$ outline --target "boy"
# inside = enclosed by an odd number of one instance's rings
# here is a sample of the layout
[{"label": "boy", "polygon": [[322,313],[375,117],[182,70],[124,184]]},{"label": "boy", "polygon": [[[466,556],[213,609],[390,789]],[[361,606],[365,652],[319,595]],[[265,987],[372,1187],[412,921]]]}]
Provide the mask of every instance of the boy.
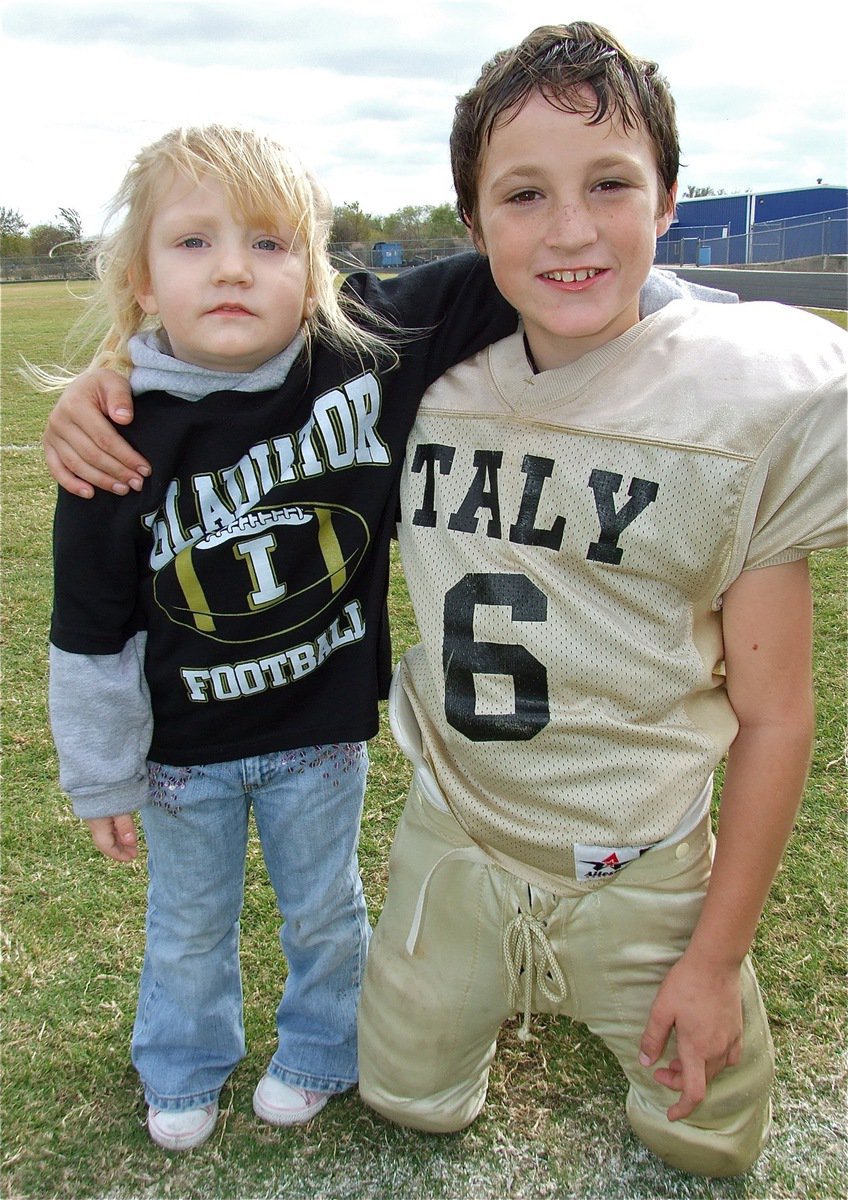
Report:
[{"label": "boy", "polygon": [[[774,305],[698,306],[680,300],[640,323],[638,295],[652,264],[655,241],[672,220],[679,157],[673,102],[654,65],[634,58],[597,25],[537,29],[516,50],[498,55],[458,105],[451,145],[459,208],[503,295],[520,311],[524,329],[448,372],[427,392],[411,435],[401,489],[400,547],[423,642],[407,655],[393,693],[393,726],[417,770],[392,851],[387,900],[371,946],[360,1008],[360,1089],[367,1103],[398,1123],[441,1133],[463,1128],[482,1108],[499,1026],[518,1009],[557,1012],[582,1020],[612,1048],[630,1082],[626,1111],[635,1133],[670,1165],[702,1175],[732,1175],[750,1167],[768,1137],[773,1050],[748,950],[800,800],[812,739],[810,596],[805,557],[811,549],[844,543],[844,336],[818,320]],[[714,865],[709,816],[713,770],[730,746]]]}]

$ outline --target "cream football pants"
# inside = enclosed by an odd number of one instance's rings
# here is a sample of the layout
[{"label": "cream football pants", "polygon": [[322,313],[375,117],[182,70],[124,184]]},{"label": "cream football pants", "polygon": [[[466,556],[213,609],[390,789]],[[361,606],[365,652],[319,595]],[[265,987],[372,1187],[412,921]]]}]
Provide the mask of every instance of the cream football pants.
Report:
[{"label": "cream football pants", "polygon": [[[638,1060],[640,1037],[660,982],[685,948],[701,909],[712,859],[712,838],[708,819],[678,844],[644,854],[598,890],[578,897],[561,897],[532,887],[487,859],[450,814],[435,807],[414,781],[391,850],[387,901],[371,942],[361,1000],[359,1022],[360,1089],[365,1102],[396,1123],[431,1132],[452,1132],[469,1125],[483,1105],[500,1025],[526,1004],[525,985],[530,971],[532,1011],[562,1013],[586,1024],[613,1051],[629,1081],[627,1116],[636,1135],[661,1158],[678,1169],[708,1176],[734,1175],[747,1169],[760,1153],[769,1132],[773,1048],[757,984],[749,961],[743,965],[744,1049],[740,1064],[722,1071],[709,1085],[706,1097],[688,1119],[670,1123],[665,1114],[676,1094],[658,1084]],[[671,1043],[662,1062],[675,1056]]]}]

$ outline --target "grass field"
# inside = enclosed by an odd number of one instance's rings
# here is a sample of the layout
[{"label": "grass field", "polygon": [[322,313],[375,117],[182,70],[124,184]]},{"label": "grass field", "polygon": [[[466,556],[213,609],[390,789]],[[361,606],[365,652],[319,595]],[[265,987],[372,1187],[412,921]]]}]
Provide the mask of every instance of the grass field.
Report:
[{"label": "grass field", "polygon": [[[334,1102],[307,1128],[280,1132],[258,1122],[251,1112],[251,1092],[273,1049],[273,1014],[282,972],[273,899],[254,839],[248,864],[242,947],[249,1054],[222,1094],[223,1116],[211,1143],[187,1156],[168,1156],[149,1143],[144,1127],[144,1108],[128,1052],[143,938],[145,875],[143,862],[124,868],[100,858],[59,792],[45,705],[46,640],[50,605],[49,530],[54,493],[37,446],[51,400],[33,395],[15,374],[19,353],[42,363],[58,356],[75,308],[65,284],[3,286],[3,715],[4,781],[3,860],[5,967],[2,1114],[3,1189],[9,1198],[157,1197],[226,1200],[273,1197],[364,1198],[395,1200],[569,1197],[610,1200],[718,1197],[831,1199],[846,1196],[845,1030],[845,555],[831,551],[815,558],[818,735],[806,801],[758,934],[755,957],[773,1029],[778,1063],[773,1139],[754,1171],[737,1180],[705,1181],[678,1174],[654,1160],[629,1133],[623,1111],[624,1086],[614,1060],[579,1027],[546,1017],[533,1022],[541,1040],[522,1044],[511,1025],[503,1032],[486,1109],[471,1130],[437,1139],[394,1128],[366,1110],[354,1093]],[[372,920],[383,902],[388,845],[405,795],[408,774],[385,730],[374,744],[362,842],[362,867]],[[391,603],[398,654],[415,638],[414,622],[396,565]]]}]

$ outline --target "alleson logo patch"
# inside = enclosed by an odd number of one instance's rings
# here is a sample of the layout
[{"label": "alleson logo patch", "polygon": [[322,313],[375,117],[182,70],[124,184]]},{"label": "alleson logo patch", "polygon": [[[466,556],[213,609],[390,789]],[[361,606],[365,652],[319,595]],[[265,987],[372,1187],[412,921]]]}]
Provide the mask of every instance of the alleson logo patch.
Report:
[{"label": "alleson logo patch", "polygon": [[621,847],[617,848],[579,845],[575,843],[574,850],[576,876],[577,880],[589,880],[609,877],[615,875],[629,863],[640,857],[652,847]]}]

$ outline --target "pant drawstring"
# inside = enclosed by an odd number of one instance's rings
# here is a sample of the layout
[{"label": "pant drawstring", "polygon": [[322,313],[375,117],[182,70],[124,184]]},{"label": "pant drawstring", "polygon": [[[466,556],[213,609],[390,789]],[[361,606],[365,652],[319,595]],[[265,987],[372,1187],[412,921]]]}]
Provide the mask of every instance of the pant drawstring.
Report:
[{"label": "pant drawstring", "polygon": [[[504,930],[503,949],[506,966],[515,1000],[520,998],[524,1016],[517,1036],[522,1040],[534,1040],[534,1035],[529,1031],[534,983],[540,992],[554,1005],[562,1004],[567,996],[567,985],[543,924],[531,914],[519,911]],[[548,974],[552,978],[553,986],[548,982]]]},{"label": "pant drawstring", "polygon": [[491,865],[491,861],[479,847],[474,846],[458,847],[448,851],[439,858],[427,874],[420,887],[415,910],[406,943],[406,951],[411,957],[415,952],[423,920],[425,905],[430,882],[435,872],[447,860],[453,858],[476,862],[486,866]]}]

